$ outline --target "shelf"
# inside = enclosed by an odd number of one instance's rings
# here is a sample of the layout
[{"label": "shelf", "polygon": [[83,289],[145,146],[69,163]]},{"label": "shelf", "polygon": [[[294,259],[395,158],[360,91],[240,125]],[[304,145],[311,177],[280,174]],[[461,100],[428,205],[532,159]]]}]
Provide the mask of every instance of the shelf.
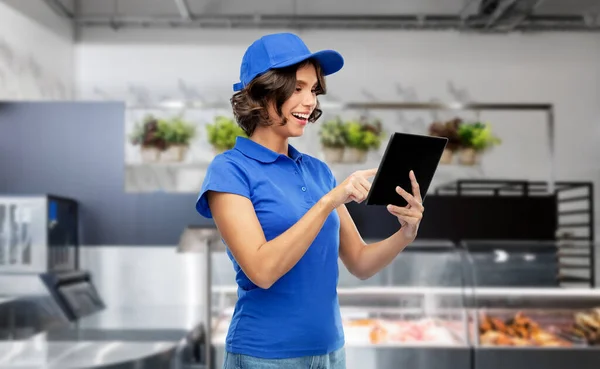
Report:
[{"label": "shelf", "polygon": [[143,193],[156,192],[179,193],[195,193],[200,189],[207,169],[210,163],[206,162],[175,162],[171,163],[163,162],[158,162],[154,163],[129,163],[125,164],[125,189],[127,193]]},{"label": "shelf", "polygon": [[[545,288],[474,288],[467,286],[463,288],[451,287],[389,286],[375,287],[337,288],[338,295],[382,296],[419,295],[435,295],[448,296],[464,294],[474,290],[477,295],[483,297],[521,297],[542,298],[546,297],[569,298],[595,298],[600,304],[600,289],[581,288],[577,289]],[[213,293],[237,294],[237,286],[233,285],[227,285],[225,286],[212,286]]]},{"label": "shelf", "polygon": [[143,163],[127,163],[125,168],[132,169],[199,169],[203,170],[207,169],[210,163],[206,162],[182,162],[164,163],[160,162],[152,163]]},{"label": "shelf", "polygon": [[[458,298],[463,297],[480,301],[494,301],[499,300],[511,303],[531,300],[538,304],[547,301],[579,302],[600,305],[600,290],[587,288],[480,288],[467,286],[463,288],[457,287],[438,287],[385,286],[377,287],[337,288],[339,297],[360,297],[364,299],[375,298],[394,298],[426,296],[431,297],[453,297]],[[213,293],[225,295],[237,295],[237,286],[229,285],[227,286],[216,286],[212,288]]]},{"label": "shelf", "polygon": [[[345,295],[350,296],[354,295],[365,296],[390,296],[413,295],[427,295],[431,294],[440,295],[460,295],[464,293],[465,289],[451,287],[447,288],[443,287],[397,287],[392,286],[388,287],[368,287],[346,288],[337,288],[338,295]],[[228,285],[226,286],[213,286],[212,291],[219,294],[237,294],[237,286],[233,285]]]}]

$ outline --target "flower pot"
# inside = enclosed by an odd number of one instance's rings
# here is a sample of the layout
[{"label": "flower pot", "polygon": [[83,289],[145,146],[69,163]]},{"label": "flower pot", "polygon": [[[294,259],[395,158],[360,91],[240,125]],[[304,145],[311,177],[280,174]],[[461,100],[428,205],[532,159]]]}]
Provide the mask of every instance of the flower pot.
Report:
[{"label": "flower pot", "polygon": [[344,153],[344,148],[342,147],[323,147],[322,149],[325,157],[325,161],[329,163],[339,163],[343,161]]},{"label": "flower pot", "polygon": [[142,146],[140,150],[140,151],[142,162],[146,163],[153,162],[157,162],[159,158],[160,154],[160,150],[158,148],[151,146]]},{"label": "flower pot", "polygon": [[184,145],[170,145],[167,149],[161,152],[160,157],[160,162],[179,162],[183,161],[186,155],[188,150],[188,146]]},{"label": "flower pot", "polygon": [[362,163],[366,162],[367,155],[368,151],[355,148],[346,148],[344,151],[344,162],[349,163]]},{"label": "flower pot", "polygon": [[478,160],[478,155],[477,151],[471,148],[465,148],[460,151],[459,162],[463,165],[469,165],[469,166],[477,164]]},{"label": "flower pot", "polygon": [[451,150],[446,148],[443,152],[443,153],[440,160],[440,164],[451,164],[453,160],[453,158],[454,152]]}]

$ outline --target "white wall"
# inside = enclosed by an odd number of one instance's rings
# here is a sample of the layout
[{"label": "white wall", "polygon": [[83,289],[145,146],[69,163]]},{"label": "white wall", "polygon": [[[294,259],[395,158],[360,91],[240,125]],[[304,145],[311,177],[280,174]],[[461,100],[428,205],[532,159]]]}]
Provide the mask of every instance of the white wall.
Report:
[{"label": "white wall", "polygon": [[45,100],[68,99],[73,97],[74,65],[74,34],[72,26],[65,20],[55,14],[41,1],[3,0],[0,4],[0,100]]},{"label": "white wall", "polygon": [[[556,173],[558,179],[594,180],[600,186],[600,104],[600,38],[593,34],[471,35],[443,32],[426,33],[381,31],[365,32],[312,31],[300,33],[311,49],[335,48],[345,56],[346,66],[340,73],[328,78],[329,91],[335,98],[349,100],[365,100],[369,94],[381,100],[455,101],[459,99],[483,102],[538,102],[555,104],[556,122]],[[182,96],[182,82],[188,94],[210,100],[227,100],[231,94],[231,84],[237,81],[240,60],[248,44],[262,34],[256,31],[168,30],[122,30],[117,32],[96,29],[83,31],[76,51],[77,65],[76,80],[79,99],[120,98],[133,99],[148,98],[152,100]],[[438,177],[445,179],[455,176],[483,176],[499,178],[547,179],[550,172],[547,131],[544,114],[521,112],[496,113],[481,113],[481,118],[489,120],[505,143],[484,156],[481,171],[442,170]],[[409,131],[412,123],[428,124],[433,118],[431,113],[378,113],[385,118],[389,129]],[[298,145],[305,148],[314,146],[317,139],[315,128]],[[399,85],[413,94],[400,95],[397,89]],[[462,93],[451,93],[458,88]],[[595,207],[600,210],[600,200]],[[463,114],[468,118],[474,114]]]}]

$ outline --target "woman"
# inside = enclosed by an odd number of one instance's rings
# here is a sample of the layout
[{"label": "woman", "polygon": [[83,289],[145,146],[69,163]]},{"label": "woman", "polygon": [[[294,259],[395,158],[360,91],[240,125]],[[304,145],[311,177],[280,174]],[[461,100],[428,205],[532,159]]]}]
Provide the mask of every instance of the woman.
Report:
[{"label": "woman", "polygon": [[235,118],[250,138],[238,137],[235,148],[215,157],[208,170],[196,205],[197,211],[205,217],[213,218],[227,247],[228,254],[234,266],[238,288],[238,298],[226,341],[225,368],[345,368],[344,337],[336,289],[338,277],[338,255],[351,273],[361,279],[369,278],[387,265],[415,238],[423,210],[417,182],[411,172],[414,197],[402,189],[396,189],[410,204],[404,208],[388,206],[388,211],[397,217],[401,225],[400,230],[385,240],[369,245],[364,243],[344,205],[350,201],[363,202],[371,186],[368,178],[375,175],[376,169],[357,171],[339,184],[325,163],[297,150],[287,142],[289,138],[301,136],[308,124],[316,121],[321,114],[316,96],[326,92],[324,76],[340,71],[344,61],[338,52],[329,50],[311,53],[299,37],[288,33],[265,35],[249,47],[242,59],[241,82],[234,85],[235,93],[231,99]]}]

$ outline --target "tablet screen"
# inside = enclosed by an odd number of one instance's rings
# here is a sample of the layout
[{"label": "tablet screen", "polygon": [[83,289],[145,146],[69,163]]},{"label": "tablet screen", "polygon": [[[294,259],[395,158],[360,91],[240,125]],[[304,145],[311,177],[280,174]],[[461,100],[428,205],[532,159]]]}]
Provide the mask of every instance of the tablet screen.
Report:
[{"label": "tablet screen", "polygon": [[448,140],[447,138],[403,133],[393,133],[389,140],[383,157],[373,182],[366,201],[366,205],[388,205],[407,206],[406,200],[395,191],[397,185],[412,194],[412,187],[409,176],[410,169],[414,171],[420,190],[421,195],[424,200]]}]

